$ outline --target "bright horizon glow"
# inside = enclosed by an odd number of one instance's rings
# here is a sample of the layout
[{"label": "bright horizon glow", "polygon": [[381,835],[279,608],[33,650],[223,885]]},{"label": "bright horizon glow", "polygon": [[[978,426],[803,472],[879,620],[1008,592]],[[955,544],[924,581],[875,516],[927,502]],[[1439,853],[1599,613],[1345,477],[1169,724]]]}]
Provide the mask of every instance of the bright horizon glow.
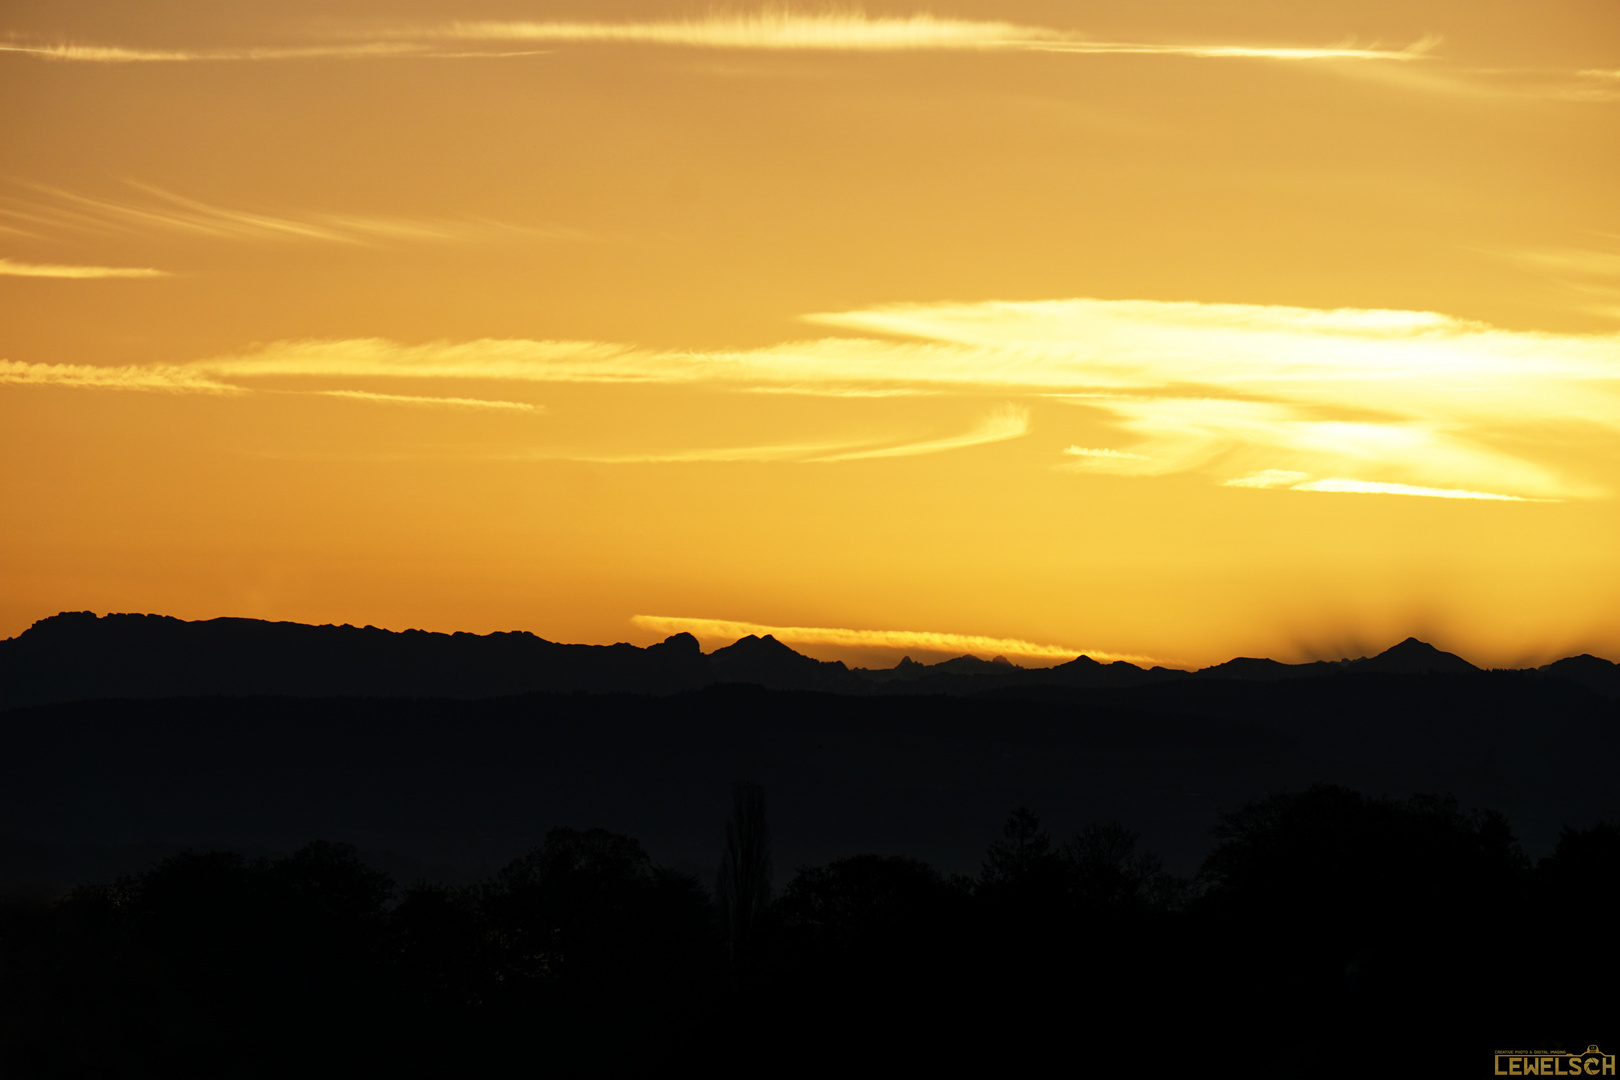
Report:
[{"label": "bright horizon glow", "polygon": [[15,0],[0,19],[0,80],[8,107],[0,227],[0,637],[60,610],[115,610],[481,632],[522,628],[560,642],[654,641],[637,612],[727,613],[752,625],[833,634],[814,654],[859,663],[894,654],[851,628],[936,627],[969,638],[1207,666],[1243,655],[1305,660],[1368,654],[1413,635],[1488,666],[1525,666],[1583,652],[1620,658],[1620,169],[1620,10],[1608,5],[1357,3],[1022,7],[953,0],[912,7],[681,3],[333,6],[300,0],[138,10],[114,0]]}]

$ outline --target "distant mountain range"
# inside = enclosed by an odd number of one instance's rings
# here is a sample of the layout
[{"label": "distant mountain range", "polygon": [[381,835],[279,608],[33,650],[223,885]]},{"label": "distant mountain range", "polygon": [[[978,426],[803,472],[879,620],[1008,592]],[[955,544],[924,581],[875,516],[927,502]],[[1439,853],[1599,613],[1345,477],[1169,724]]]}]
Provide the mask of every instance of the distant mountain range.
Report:
[{"label": "distant mountain range", "polygon": [[[0,641],[0,708],[89,699],[268,695],[302,697],[487,698],[537,692],[672,694],[724,683],[857,695],[972,694],[1009,688],[1124,688],[1197,680],[1271,682],[1359,673],[1465,675],[1481,671],[1465,660],[1412,637],[1371,658],[1297,664],[1244,656],[1194,672],[1116,662],[1105,665],[1085,656],[1050,668],[1022,668],[1005,661],[964,656],[927,666],[907,658],[891,669],[855,668],[802,655],[774,638],[749,636],[705,655],[692,635],[679,633],[645,649],[624,643],[600,646],[553,643],[529,633],[451,634],[226,618],[192,622],[160,615],[72,613],[45,618],[15,638]],[[1620,665],[1589,655],[1569,657],[1526,673],[1571,680],[1605,697],[1620,700]]]}]

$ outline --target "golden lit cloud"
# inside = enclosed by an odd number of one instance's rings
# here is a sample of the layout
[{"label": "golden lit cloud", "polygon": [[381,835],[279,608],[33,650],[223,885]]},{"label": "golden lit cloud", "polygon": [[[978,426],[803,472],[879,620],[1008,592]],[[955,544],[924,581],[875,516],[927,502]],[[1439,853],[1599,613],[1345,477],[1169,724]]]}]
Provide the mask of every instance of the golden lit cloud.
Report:
[{"label": "golden lit cloud", "polygon": [[511,455],[522,460],[548,460],[607,465],[724,463],[758,463],[826,460],[825,456],[856,444],[842,443],[815,443],[703,448],[641,452],[608,453],[563,449],[534,451]]},{"label": "golden lit cloud", "polygon": [[[1199,469],[1252,473],[1252,458],[1285,455],[1300,472],[1341,477],[1349,467],[1367,481],[1502,490],[1535,497],[1581,497],[1598,493],[1598,488],[1527,457],[1513,433],[1553,424],[1580,424],[1611,432],[1620,431],[1620,336],[1512,332],[1432,313],[1078,300],[1040,303],[908,306],[812,317],[819,322],[858,330],[926,338],[960,348],[988,350],[971,360],[978,376],[1069,394],[1068,400],[1107,415],[1141,442],[1121,449],[1141,459],[1085,454],[1072,466],[1148,475]],[[940,357],[930,375],[934,380],[973,377]]]},{"label": "golden lit cloud", "polygon": [[460,22],[442,28],[420,31],[421,35],[472,41],[525,41],[571,43],[614,43],[732,49],[785,50],[889,51],[927,49],[972,49],[1022,45],[1064,37],[1055,31],[1000,22],[951,19],[922,14],[899,18],[869,17],[860,13],[799,13],[786,10],[768,10],[753,14],[715,14],[695,19],[630,22]]},{"label": "golden lit cloud", "polygon": [[871,17],[859,12],[815,13],[778,9],[749,14],[712,14],[702,18],[637,22],[462,22],[420,34],[472,41],[526,41],[556,43],[615,43],[739,50],[900,51],[923,50],[1019,50],[1089,54],[1124,54],[1193,57],[1291,60],[1366,59],[1405,61],[1420,58],[1438,42],[1429,38],[1403,49],[1360,48],[1352,45],[1317,47],[1154,43],[1086,40],[1083,35],[1054,29],[993,21],[962,20],[918,14],[907,17]]},{"label": "golden lit cloud", "polygon": [[566,460],[598,464],[670,464],[716,462],[784,462],[833,463],[857,460],[920,456],[1010,440],[1026,435],[1030,427],[1028,409],[1005,404],[994,410],[972,429],[959,435],[927,440],[893,443],[874,441],[806,444],[802,443],[605,454],[600,452],[551,450],[524,453],[520,456],[526,459]]},{"label": "golden lit cloud", "polygon": [[1438,423],[1391,418],[1379,421],[1322,420],[1296,405],[1226,398],[1096,396],[1079,401],[1109,414],[1121,429],[1141,437],[1133,458],[1107,457],[1082,459],[1068,468],[1147,476],[1199,470],[1223,473],[1235,468],[1247,471],[1256,460],[1285,461],[1308,474],[1332,474],[1345,470],[1376,475],[1500,485],[1549,497],[1594,494],[1531,461],[1490,448],[1483,430],[1471,437],[1450,432]]},{"label": "golden lit cloud", "polygon": [[750,635],[771,636],[786,644],[793,645],[977,655],[984,657],[999,655],[1036,661],[1065,662],[1083,654],[1101,662],[1121,660],[1141,664],[1164,663],[1151,657],[976,635],[906,630],[869,630],[817,627],[773,626],[739,621],[663,616],[637,615],[630,621],[639,628],[661,634],[688,633],[706,642],[731,642]]},{"label": "golden lit cloud", "polygon": [[31,263],[0,257],[0,276],[10,276],[67,279],[152,278],[168,276],[166,272],[150,268],[141,268],[86,266]]},{"label": "golden lit cloud", "polygon": [[530,403],[472,398],[390,394],[356,390],[325,390],[313,392],[320,395],[387,404],[434,406],[474,409],[486,409],[525,412],[539,412],[543,407]]},{"label": "golden lit cloud", "polygon": [[[240,394],[252,392],[245,388],[218,381],[194,368],[174,366],[39,364],[0,360],[0,383],[60,387]],[[316,395],[379,403],[525,412],[540,412],[544,407],[529,403],[475,398],[392,394],[358,390],[321,390],[308,392]]]},{"label": "golden lit cloud", "polygon": [[[1268,468],[1376,484],[1502,492],[1532,498],[1591,497],[1603,489],[1536,458],[1520,435],[1528,429],[1575,424],[1620,433],[1620,336],[1515,332],[1429,313],[1126,301],[1070,301],[900,306],[810,317],[815,322],[894,337],[815,340],[753,350],[709,353],[658,351],[599,343],[501,340],[407,346],[380,340],[277,343],[247,354],[198,362],[192,367],[217,379],[280,376],[450,378],[563,382],[708,384],[723,388],[792,387],[796,392],[870,390],[1049,395],[1110,421],[1131,445],[1065,451],[1070,468],[1146,476],[1198,470],[1235,480]],[[972,433],[934,443],[827,451],[828,459],[898,456],[1015,437],[1028,430],[1028,415],[1009,406]],[[723,451],[754,460],[799,457],[807,447]],[[691,460],[716,460],[707,450]]]},{"label": "golden lit cloud", "polygon": [[[376,39],[350,43],[238,48],[168,49],[62,42],[0,44],[0,50],[57,61],[111,64],[392,58],[396,57],[499,57],[535,55],[535,51],[483,50],[468,47],[493,43],[612,44],[724,50],[874,52],[993,50],[1184,57],[1202,59],[1258,59],[1292,61],[1345,60],[1411,61],[1428,54],[1439,40],[1429,37],[1400,49],[1353,45],[1305,46],[1091,40],[1072,31],[991,20],[960,19],[921,13],[903,17],[869,16],[860,12],[805,12],[778,7],[751,13],[714,13],[698,18],[633,21],[462,21],[439,26],[401,27],[370,35]],[[438,43],[457,42],[461,51],[447,52]]]},{"label": "golden lit cloud", "polygon": [[1331,60],[1378,60],[1409,61],[1419,59],[1430,53],[1440,42],[1437,37],[1427,37],[1401,49],[1360,48],[1353,46],[1319,47],[1287,47],[1232,45],[1159,45],[1143,43],[1074,41],[1031,44],[1026,47],[1041,51],[1086,54],[1162,55],[1212,59],[1264,59],[1290,61]]},{"label": "golden lit cloud", "polygon": [[1066,455],[1089,458],[1140,460],[1148,460],[1144,455],[1105,448],[1086,448],[1075,445],[1071,445],[1063,451]]},{"label": "golden lit cloud", "polygon": [[404,42],[380,42],[292,47],[269,47],[190,50],[161,49],[69,43],[31,44],[0,43],[0,51],[38,57],[45,60],[104,64],[263,61],[301,59],[336,59],[423,55],[431,51],[420,45]]},{"label": "golden lit cloud", "polygon": [[1445,488],[1435,488],[1398,484],[1341,479],[1326,479],[1293,485],[1291,490],[1306,491],[1348,493],[1390,494],[1425,497],[1511,501],[1524,501],[1518,497],[1484,492]]},{"label": "golden lit cloud", "polygon": [[194,362],[191,367],[223,376],[247,378],[300,376],[315,377],[454,379],[481,379],[538,382],[678,382],[702,379],[704,364],[696,357],[656,354],[626,346],[589,342],[494,339],[455,343],[441,342],[407,346],[379,338],[278,342],[248,353]]},{"label": "golden lit cloud", "polygon": [[1520,497],[1452,488],[1440,488],[1391,483],[1332,478],[1308,481],[1306,473],[1290,470],[1268,469],[1246,476],[1225,481],[1225,486],[1269,489],[1282,488],[1297,491],[1341,493],[1384,494],[1457,499],[1473,499],[1503,501],[1528,501]]},{"label": "golden lit cloud", "polygon": [[218,393],[242,393],[240,388],[219,382],[194,369],[170,366],[108,366],[73,364],[44,364],[0,360],[0,383],[72,387]]},{"label": "golden lit cloud", "polygon": [[1308,474],[1296,470],[1267,469],[1245,476],[1235,478],[1225,481],[1224,486],[1258,488],[1266,489],[1273,488],[1289,488],[1307,479]]},{"label": "golden lit cloud", "polygon": [[[1253,477],[1301,473],[1296,490],[1402,493],[1451,490],[1540,499],[1593,497],[1605,488],[1537,455],[1533,432],[1575,426],[1620,434],[1620,336],[1517,332],[1429,313],[1126,301],[1070,301],[899,306],[812,316],[811,321],[891,337],[833,338],[728,352],[662,351],[594,342],[501,340],[405,345],[378,339],[274,343],[248,353],[185,364],[199,384],[276,377],[454,379],[571,383],[675,383],[735,390],[788,387],[799,393],[902,392],[1026,395],[1082,408],[1119,434],[1115,446],[1064,450],[1068,469],[1147,477],[1195,471],[1254,487]],[[894,444],[819,443],[650,452],[590,451],[592,461],[847,460],[909,456],[1018,438],[1030,430],[1028,407],[1007,403],[963,435]],[[373,393],[351,385],[343,393]]]},{"label": "golden lit cloud", "polygon": [[1010,440],[1024,436],[1030,429],[1029,409],[1011,405],[1004,405],[994,411],[972,430],[961,435],[940,439],[909,443],[898,446],[849,451],[815,459],[830,462],[865,459],[922,455]]}]

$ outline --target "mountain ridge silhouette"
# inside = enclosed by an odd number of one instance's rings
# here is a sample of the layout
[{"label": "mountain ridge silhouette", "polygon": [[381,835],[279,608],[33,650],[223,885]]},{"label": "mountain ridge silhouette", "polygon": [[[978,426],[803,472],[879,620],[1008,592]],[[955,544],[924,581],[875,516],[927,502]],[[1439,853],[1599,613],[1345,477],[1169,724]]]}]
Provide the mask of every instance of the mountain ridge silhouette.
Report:
[{"label": "mountain ridge silhouette", "polygon": [[[705,655],[691,633],[679,633],[646,648],[622,643],[602,646],[556,643],[525,631],[469,634],[225,618],[191,621],[161,615],[66,612],[40,620],[17,637],[0,640],[0,709],[54,702],[116,698],[278,695],[305,697],[406,697],[489,698],[536,692],[675,694],[723,683],[757,684],[768,689],[856,694],[972,694],[1014,687],[1129,688],[1164,683],[1218,680],[1276,682],[1350,674],[1471,676],[1484,672],[1463,658],[1411,637],[1372,657],[1290,664],[1266,658],[1240,657],[1195,671],[1099,662],[1086,655],[1046,669],[965,655],[926,665],[905,657],[892,669],[864,669],[805,656],[771,636],[746,636]],[[1620,698],[1620,665],[1583,653],[1526,672],[1574,681],[1605,697]]]}]

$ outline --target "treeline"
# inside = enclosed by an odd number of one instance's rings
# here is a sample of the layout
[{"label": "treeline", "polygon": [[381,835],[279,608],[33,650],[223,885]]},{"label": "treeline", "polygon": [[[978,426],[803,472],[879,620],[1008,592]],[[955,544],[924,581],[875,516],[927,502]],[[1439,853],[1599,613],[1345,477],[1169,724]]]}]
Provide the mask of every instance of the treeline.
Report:
[{"label": "treeline", "polygon": [[220,852],[178,855],[135,877],[80,888],[51,904],[7,903],[0,918],[0,1068],[7,1076],[140,1076],[613,1074],[682,1067],[760,1073],[827,1068],[1072,1069],[1157,1074],[1239,1069],[1254,1075],[1415,1074],[1482,1075],[1492,1049],[1608,1046],[1618,1038],[1614,901],[1620,881],[1620,831],[1608,824],[1565,830],[1555,852],[1532,867],[1500,814],[1466,811],[1447,798],[1378,799],[1325,785],[1248,804],[1222,818],[1212,851],[1194,879],[1173,877],[1118,823],[1053,838],[1029,810],[1015,810],[976,877],[947,876],[912,858],[860,855],[798,870],[773,893],[761,793],[740,788],[716,887],[653,864],[636,840],[601,830],[554,829],[541,846],[475,887],[396,886],[345,846],[319,842],[273,861]]}]

